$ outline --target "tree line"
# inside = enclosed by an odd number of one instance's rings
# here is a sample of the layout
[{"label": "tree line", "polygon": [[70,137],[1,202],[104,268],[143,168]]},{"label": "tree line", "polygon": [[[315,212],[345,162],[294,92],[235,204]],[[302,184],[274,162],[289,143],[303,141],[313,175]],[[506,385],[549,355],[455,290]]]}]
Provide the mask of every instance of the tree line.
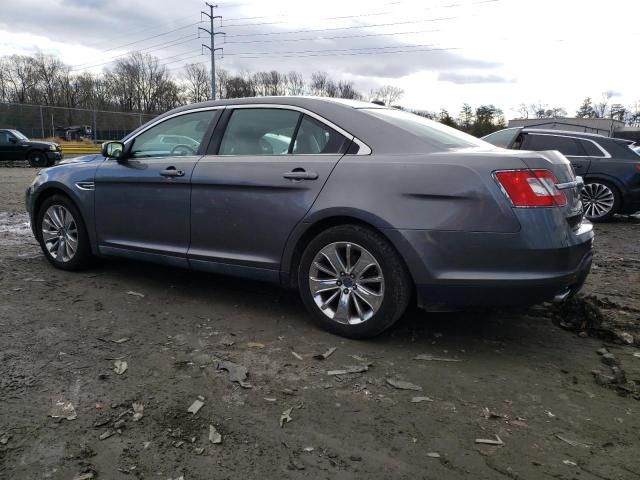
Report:
[{"label": "tree line", "polygon": [[[210,93],[210,72],[201,64],[189,64],[174,78],[166,67],[161,65],[156,56],[135,52],[123,58],[118,59],[101,73],[79,72],[56,57],[39,53],[33,56],[15,55],[0,57],[0,102],[15,103],[98,110],[107,110],[151,114],[165,111],[180,105],[208,100]],[[308,80],[299,72],[282,73],[274,70],[233,74],[220,68],[216,73],[216,95],[219,99],[274,95],[313,95],[367,100],[376,99],[391,105],[401,98],[403,90],[392,86],[385,86],[365,94],[357,90],[351,81],[336,81],[324,72],[314,72]]]},{"label": "tree line", "polygon": [[[628,106],[610,101],[615,96],[614,92],[606,91],[601,94],[600,100],[595,100],[591,97],[586,97],[582,102],[576,111],[574,116],[578,118],[606,118],[620,121],[630,126],[640,126],[640,100]],[[568,116],[567,112],[564,108],[558,107],[551,107],[541,102],[533,104],[519,104],[518,111],[521,119],[536,118],[540,119],[545,118],[563,118]]]},{"label": "tree line", "polygon": [[[154,56],[137,51],[115,61],[100,73],[81,72],[54,56],[39,53],[32,56],[20,55],[0,57],[0,102],[41,105],[74,109],[102,110],[154,114],[166,111],[181,105],[205,101],[210,97],[210,73],[203,64],[188,64],[175,76]],[[298,71],[280,72],[275,70],[267,71],[233,73],[220,68],[216,73],[216,97],[220,99],[280,95],[310,95],[372,101],[396,107],[404,95],[402,89],[389,84],[365,93],[357,89],[352,81],[332,79],[326,72],[314,72],[307,79]],[[481,105],[475,108],[465,103],[456,116],[444,109],[438,112],[426,111],[412,111],[418,114],[481,137],[506,126],[503,111],[493,105]],[[575,115],[584,118],[616,118],[632,125],[640,125],[640,101],[632,108],[610,102],[613,92],[605,92],[600,103],[587,97]],[[530,105],[521,104],[518,110],[522,118],[565,117],[568,113],[562,108],[539,103]]]}]

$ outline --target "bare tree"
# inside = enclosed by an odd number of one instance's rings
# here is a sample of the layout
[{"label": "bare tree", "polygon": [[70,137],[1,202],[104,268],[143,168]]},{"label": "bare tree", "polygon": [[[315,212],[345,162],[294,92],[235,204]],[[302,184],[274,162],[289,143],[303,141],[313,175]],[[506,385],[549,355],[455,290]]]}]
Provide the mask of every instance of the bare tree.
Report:
[{"label": "bare tree", "polygon": [[611,91],[606,91],[602,93],[602,98],[601,102],[597,103],[594,108],[595,113],[597,118],[605,118],[607,114],[609,105],[609,101],[615,94]]},{"label": "bare tree", "polygon": [[400,88],[389,85],[385,85],[376,90],[371,92],[371,100],[378,100],[382,102],[388,106],[395,104],[404,94],[404,90]]},{"label": "bare tree", "polygon": [[303,76],[299,72],[291,71],[286,75],[287,91],[288,95],[296,96],[303,95],[305,91],[305,82]]},{"label": "bare tree", "polygon": [[[210,94],[210,76],[208,71],[204,65],[196,63],[192,63],[185,66],[184,70],[186,83],[186,98],[189,103],[195,103],[204,101],[208,99]],[[217,81],[218,88],[222,88],[222,83],[220,80],[220,73],[224,71],[225,75],[227,71],[219,70]],[[222,98],[219,92],[218,97]]]}]

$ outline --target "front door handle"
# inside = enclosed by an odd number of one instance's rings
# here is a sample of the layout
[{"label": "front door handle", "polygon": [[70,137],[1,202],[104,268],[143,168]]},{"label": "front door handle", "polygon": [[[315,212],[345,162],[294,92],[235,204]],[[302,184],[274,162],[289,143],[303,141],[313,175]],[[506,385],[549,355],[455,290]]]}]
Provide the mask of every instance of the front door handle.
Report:
[{"label": "front door handle", "polygon": [[308,172],[303,169],[294,169],[293,171],[287,172],[283,174],[284,178],[292,180],[315,180],[318,178],[318,174],[312,171],[308,171]]},{"label": "front door handle", "polygon": [[185,172],[181,170],[178,170],[174,167],[168,167],[167,169],[160,171],[160,175],[164,177],[183,177],[185,174]]}]

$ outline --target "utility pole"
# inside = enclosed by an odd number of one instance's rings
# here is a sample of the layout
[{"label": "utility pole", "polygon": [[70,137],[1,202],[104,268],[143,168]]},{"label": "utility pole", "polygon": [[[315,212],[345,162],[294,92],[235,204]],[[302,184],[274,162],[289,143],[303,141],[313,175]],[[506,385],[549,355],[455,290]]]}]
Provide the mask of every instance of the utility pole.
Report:
[{"label": "utility pole", "polygon": [[209,9],[209,13],[202,11],[200,13],[210,18],[210,31],[202,27],[198,27],[199,30],[202,30],[210,35],[210,46],[202,43],[202,47],[206,48],[210,51],[211,59],[211,99],[216,100],[216,81],[215,58],[215,52],[224,50],[221,48],[215,48],[215,35],[226,35],[222,32],[214,32],[214,19],[222,19],[222,16],[214,16],[213,9],[218,7],[218,5],[213,5],[207,2],[205,2]]}]

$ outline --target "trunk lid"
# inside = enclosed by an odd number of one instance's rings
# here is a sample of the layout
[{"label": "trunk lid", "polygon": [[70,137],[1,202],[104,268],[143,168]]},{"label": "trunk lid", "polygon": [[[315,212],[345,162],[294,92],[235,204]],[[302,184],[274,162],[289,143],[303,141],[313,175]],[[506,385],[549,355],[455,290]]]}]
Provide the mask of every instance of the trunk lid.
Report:
[{"label": "trunk lid", "polygon": [[558,180],[556,187],[564,193],[567,199],[567,204],[561,208],[572,227],[577,227],[582,220],[583,212],[580,193],[583,183],[581,179],[575,175],[572,165],[566,157],[557,151],[553,151],[519,152],[521,160],[531,169],[545,169],[551,171]]}]

